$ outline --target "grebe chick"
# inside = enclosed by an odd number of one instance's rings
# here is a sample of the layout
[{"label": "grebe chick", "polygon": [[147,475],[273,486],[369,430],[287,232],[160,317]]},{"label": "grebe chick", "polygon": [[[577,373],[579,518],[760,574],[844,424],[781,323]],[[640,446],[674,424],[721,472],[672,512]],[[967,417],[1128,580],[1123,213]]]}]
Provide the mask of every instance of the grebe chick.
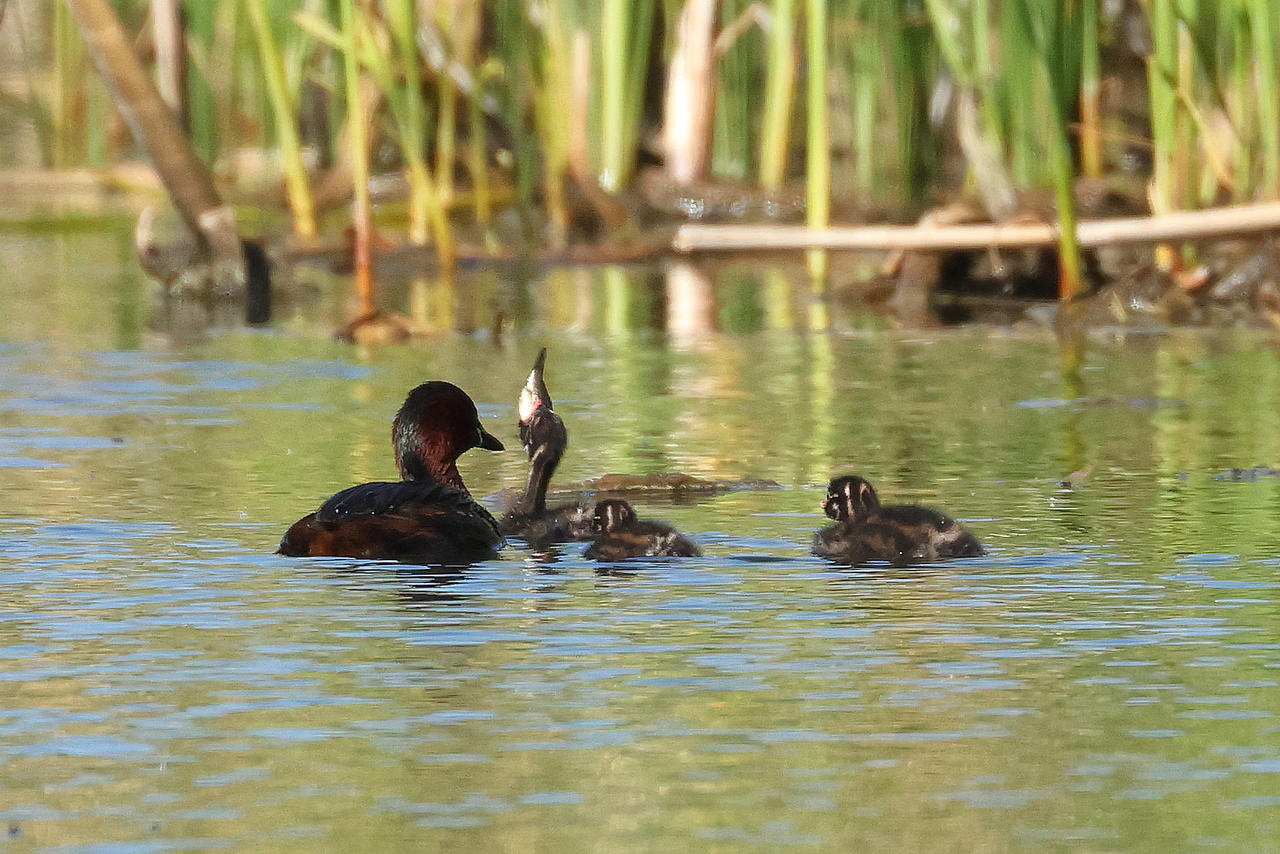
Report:
[{"label": "grebe chick", "polygon": [[888,562],[895,566],[905,566],[912,563],[927,561],[928,557],[920,547],[896,528],[882,524],[851,524],[841,523],[817,531],[814,535],[812,551],[816,555],[855,565],[878,561]]},{"label": "grebe chick", "polygon": [[594,535],[593,520],[589,512],[575,503],[547,510],[546,496],[550,480],[560,461],[567,446],[567,431],[561,418],[553,409],[553,403],[544,381],[546,349],[542,347],[519,397],[519,435],[530,461],[527,486],[514,505],[500,520],[499,527],[503,533],[539,543],[591,539]]},{"label": "grebe chick", "polygon": [[664,556],[685,557],[699,557],[703,553],[698,546],[671,526],[661,522],[639,520],[633,508],[626,500],[610,499],[596,503],[593,518],[597,536],[583,556],[601,561],[617,561],[633,557],[660,557]]},{"label": "grebe chick", "polygon": [[959,523],[939,511],[919,505],[881,506],[878,496],[869,482],[860,476],[851,475],[834,478],[830,482],[822,506],[824,513],[839,523],[815,534],[813,549],[815,554],[857,563],[869,560],[886,560],[898,565],[983,555],[985,551],[977,539]]},{"label": "grebe chick", "polygon": [[412,389],[393,421],[392,438],[400,481],[366,483],[345,489],[332,496],[315,512],[297,521],[282,538],[278,553],[291,556],[348,556],[449,564],[466,563],[492,556],[504,541],[495,520],[468,492],[455,463],[459,455],[473,447],[502,451],[502,443],[482,427],[473,400],[458,387],[445,381],[431,381]]}]

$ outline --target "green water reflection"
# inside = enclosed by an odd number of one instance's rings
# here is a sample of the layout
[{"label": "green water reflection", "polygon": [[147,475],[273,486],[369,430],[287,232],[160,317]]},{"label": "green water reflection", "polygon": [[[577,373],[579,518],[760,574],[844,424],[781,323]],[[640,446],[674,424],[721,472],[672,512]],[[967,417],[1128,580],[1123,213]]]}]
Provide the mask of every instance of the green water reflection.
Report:
[{"label": "green water reflection", "polygon": [[[180,346],[150,327],[154,297],[131,272],[127,238],[112,234],[3,238],[9,270],[0,335],[0,811],[13,850],[230,850],[739,851],[746,849],[1028,851],[1273,851],[1280,836],[1280,585],[1280,476],[1222,477],[1229,469],[1280,465],[1279,357],[1274,339],[1246,332],[1089,333],[1066,369],[1059,341],[1036,327],[897,333],[857,306],[831,306],[832,330],[811,331],[807,284],[784,271],[731,269],[709,279],[638,268],[558,271],[528,280],[488,273],[457,283],[390,284],[388,296],[439,330],[418,343],[362,351],[314,335],[344,310],[338,294],[301,304],[269,331],[232,331]],[[392,475],[388,424],[406,389],[428,377],[447,377],[471,391],[495,434],[516,449],[514,400],[538,346],[549,345],[548,382],[572,439],[557,481],[677,469],[705,476],[774,478],[784,488],[642,507],[701,539],[707,559],[598,576],[573,545],[544,556],[511,547],[502,559],[444,579],[384,566],[284,560],[269,555],[284,527],[341,486]],[[887,498],[935,503],[963,519],[991,547],[991,559],[909,570],[837,570],[806,556],[825,479],[845,470],[866,473]],[[477,495],[523,482],[521,454],[469,454],[461,467]],[[1071,489],[1058,480],[1088,470]]]}]

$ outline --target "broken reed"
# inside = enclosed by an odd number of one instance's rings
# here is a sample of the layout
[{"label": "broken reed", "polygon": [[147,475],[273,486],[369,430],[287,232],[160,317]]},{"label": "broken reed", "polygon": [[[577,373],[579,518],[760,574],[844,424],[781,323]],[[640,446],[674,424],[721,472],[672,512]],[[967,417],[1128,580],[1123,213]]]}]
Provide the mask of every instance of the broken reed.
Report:
[{"label": "broken reed", "polygon": [[[1280,191],[1280,0],[1147,0],[1116,12],[1101,0],[827,0],[823,2],[721,0],[710,87],[715,88],[712,140],[686,140],[711,150],[709,178],[744,180],[772,189],[806,176],[823,181],[823,145],[814,142],[826,127],[831,196],[913,200],[937,197],[944,164],[964,154],[964,178],[999,215],[1009,188],[1054,187],[1062,205],[1064,182],[1151,156],[1153,210],[1192,208],[1220,200],[1274,198]],[[609,192],[626,188],[658,123],[679,16],[689,0],[487,0],[481,15],[472,0],[348,0],[242,0],[232,4],[187,4],[191,133],[212,159],[246,148],[272,146],[280,157],[295,212],[305,218],[301,156],[313,148],[353,155],[337,10],[348,10],[358,45],[354,72],[371,97],[367,128],[380,143],[393,143],[411,191],[407,228],[414,240],[444,241],[450,208],[467,199],[451,187],[456,174],[477,189],[508,181],[521,204],[545,206],[561,241],[568,226],[565,180],[595,180]],[[75,80],[89,76],[82,58],[60,26],[49,27],[56,87],[33,79],[30,103],[46,162],[68,164],[105,156],[104,120],[75,96]],[[1148,115],[1138,123],[1105,109],[1102,81],[1121,72],[1103,65],[1104,56],[1129,56],[1129,72],[1146,62],[1147,81],[1121,80],[1146,91]],[[144,25],[145,1],[117,4],[135,29]],[[1150,32],[1151,56],[1125,43],[1126,33]],[[330,119],[302,130],[291,119],[301,113]],[[1150,141],[1137,138],[1149,122]]]}]

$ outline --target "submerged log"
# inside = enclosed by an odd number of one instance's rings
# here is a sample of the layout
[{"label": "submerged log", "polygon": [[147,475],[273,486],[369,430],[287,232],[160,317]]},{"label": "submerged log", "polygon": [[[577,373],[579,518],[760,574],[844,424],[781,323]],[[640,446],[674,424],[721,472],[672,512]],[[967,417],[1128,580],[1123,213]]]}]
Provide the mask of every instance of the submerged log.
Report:
[{"label": "submerged log", "polygon": [[[766,478],[710,479],[676,471],[639,475],[613,473],[571,484],[559,486],[548,491],[548,500],[576,500],[588,496],[598,499],[609,497],[639,498],[650,501],[663,499],[678,503],[706,496],[728,492],[776,490],[783,488],[778,482]],[[510,508],[522,492],[518,489],[507,488],[486,497],[496,501],[500,506]]]}]

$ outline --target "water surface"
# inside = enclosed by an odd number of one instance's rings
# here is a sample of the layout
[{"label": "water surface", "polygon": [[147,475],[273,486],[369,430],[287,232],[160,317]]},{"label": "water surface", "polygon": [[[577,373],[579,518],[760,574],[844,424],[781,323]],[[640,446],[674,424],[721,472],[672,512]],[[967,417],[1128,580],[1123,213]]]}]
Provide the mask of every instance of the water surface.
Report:
[{"label": "water surface", "polygon": [[[0,806],[8,850],[72,852],[224,850],[733,851],[752,850],[1277,851],[1280,828],[1280,477],[1246,468],[1280,466],[1280,366],[1275,339],[1254,333],[1094,333],[1084,343],[1079,366],[1065,370],[1059,342],[1038,328],[898,332],[856,311],[835,311],[817,332],[803,291],[770,274],[722,276],[691,297],[647,270],[573,271],[527,282],[484,277],[455,292],[405,289],[441,328],[423,342],[364,352],[313,334],[342,303],[312,305],[267,331],[234,331],[185,344],[147,328],[154,298],[133,272],[126,232],[0,236],[8,277],[0,344]],[[490,429],[516,451],[463,457],[463,476],[480,496],[523,481],[513,402],[538,346],[551,347],[548,381],[572,440],[557,480],[676,470],[715,478],[772,477],[782,489],[639,506],[696,537],[708,554],[702,561],[644,562],[602,573],[575,544],[537,555],[514,544],[499,559],[448,575],[376,562],[283,559],[270,554],[285,527],[341,486],[391,475],[389,420],[410,386],[445,377],[471,391]],[[838,568],[807,555],[826,478],[857,470],[888,499],[930,502],[960,517],[990,546],[990,557],[916,569]],[[495,337],[491,318],[502,311],[510,325]]]}]

